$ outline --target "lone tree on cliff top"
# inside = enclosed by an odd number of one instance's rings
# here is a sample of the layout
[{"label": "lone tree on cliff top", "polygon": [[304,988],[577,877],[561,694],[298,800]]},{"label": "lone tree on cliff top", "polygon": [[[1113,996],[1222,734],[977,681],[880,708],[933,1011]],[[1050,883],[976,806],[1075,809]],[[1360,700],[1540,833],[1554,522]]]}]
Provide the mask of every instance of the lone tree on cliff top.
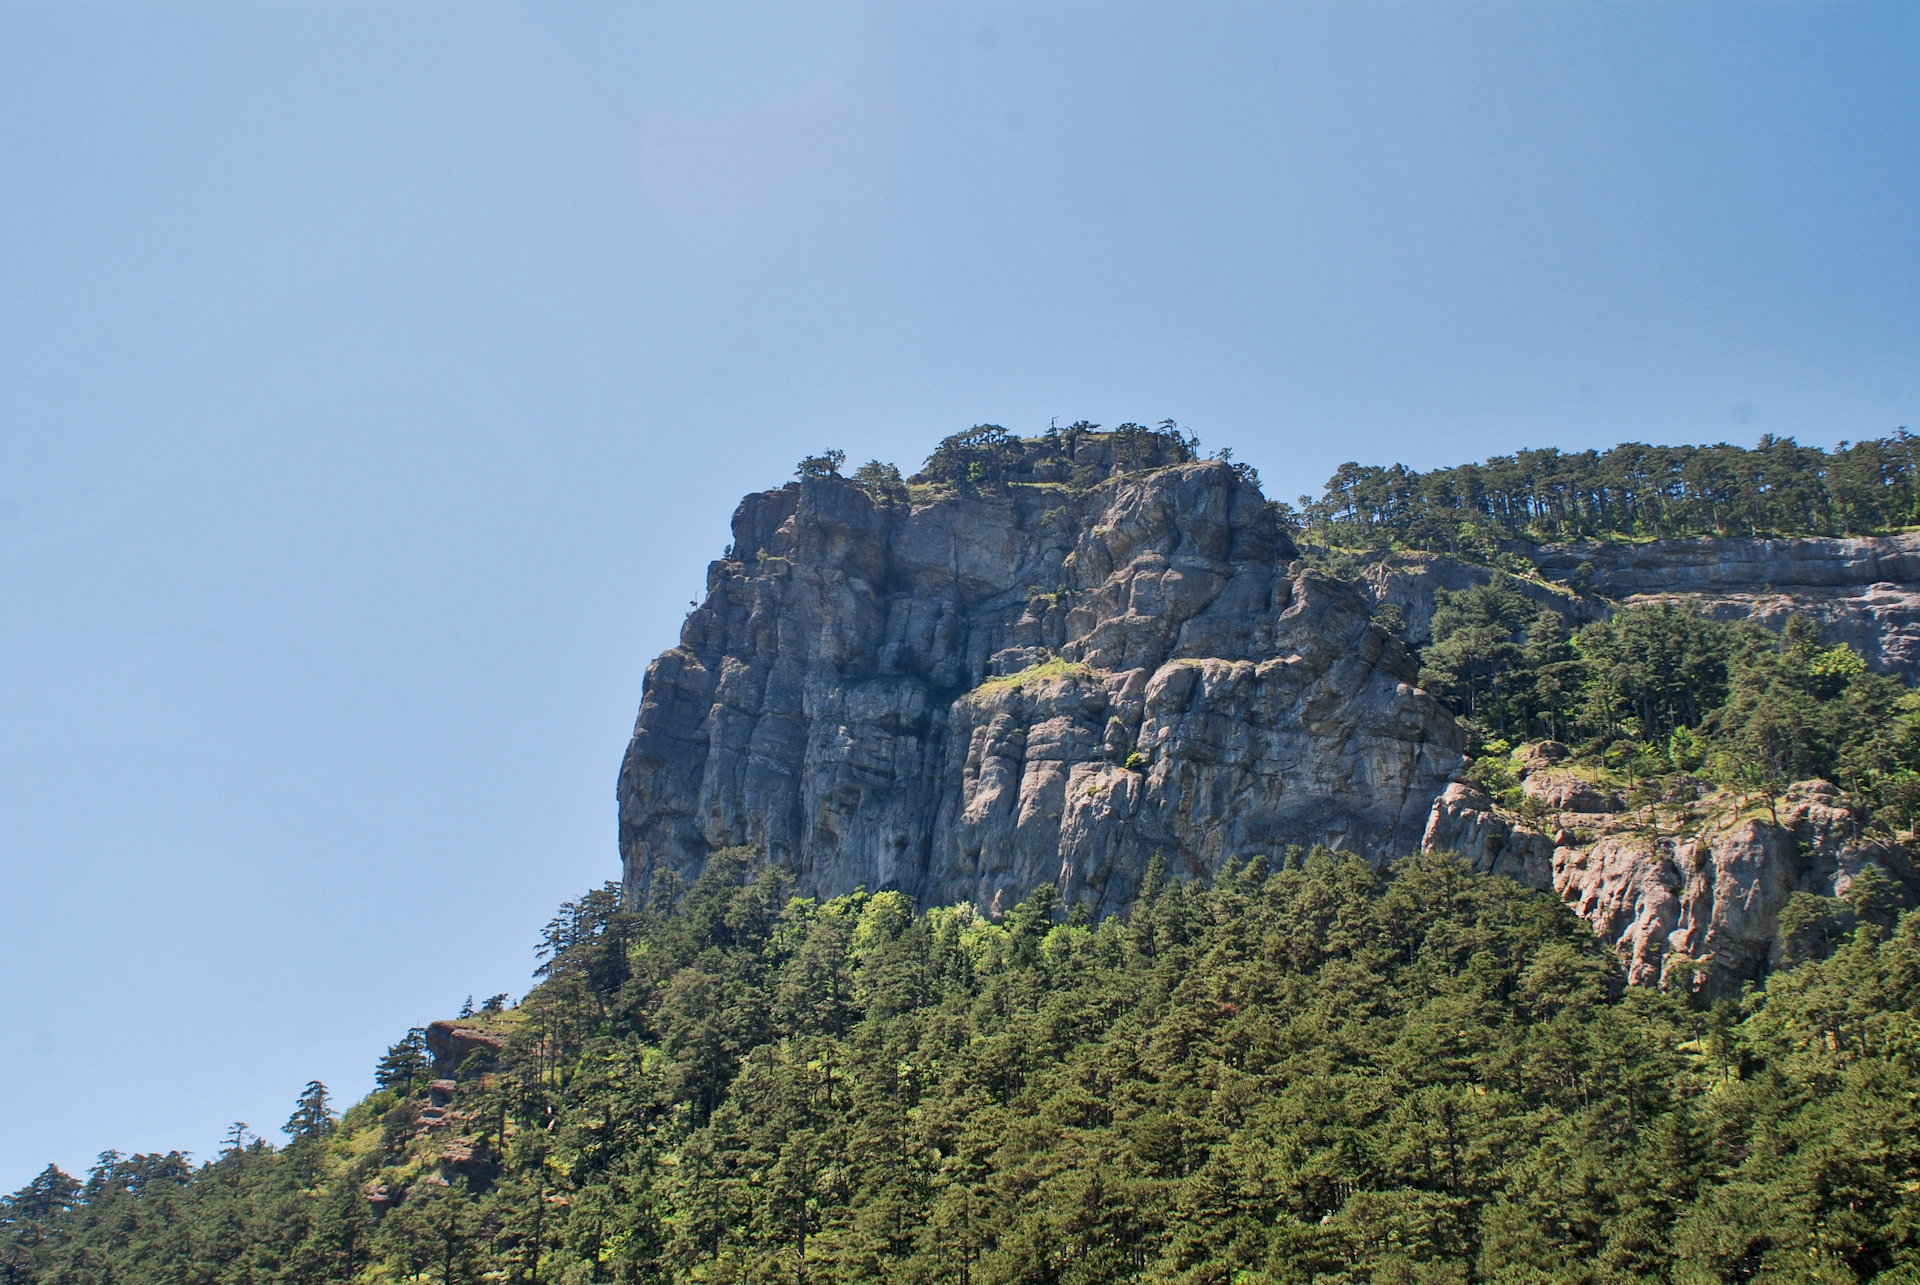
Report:
[{"label": "lone tree on cliff top", "polygon": [[795,470],[795,476],[803,479],[839,476],[840,467],[845,463],[846,454],[844,450],[830,448],[818,454],[808,455],[801,460]]}]

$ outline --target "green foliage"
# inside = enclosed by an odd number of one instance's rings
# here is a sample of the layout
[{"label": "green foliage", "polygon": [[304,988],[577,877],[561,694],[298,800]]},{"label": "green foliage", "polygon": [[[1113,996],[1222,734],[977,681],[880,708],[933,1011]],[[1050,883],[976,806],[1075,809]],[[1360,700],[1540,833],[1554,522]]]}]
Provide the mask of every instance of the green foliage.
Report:
[{"label": "green foliage", "polygon": [[429,1061],[424,1028],[414,1028],[409,1030],[402,1040],[390,1046],[376,1067],[374,1078],[377,1088],[395,1091],[403,1096],[413,1091],[416,1083],[426,1077]]},{"label": "green foliage", "polygon": [[[1447,703],[1486,750],[1495,743],[1543,738],[1568,741],[1633,785],[1681,773],[1699,773],[1747,796],[1772,797],[1796,780],[1819,777],[1834,781],[1880,810],[1883,825],[1911,827],[1920,811],[1920,697],[1893,679],[1872,673],[1847,644],[1822,645],[1812,621],[1793,616],[1778,636],[1751,622],[1715,621],[1679,604],[1659,603],[1628,608],[1567,638],[1555,613],[1538,608],[1509,577],[1497,572],[1489,585],[1437,595],[1432,642],[1421,655],[1420,683]],[[1511,783],[1477,779],[1497,795]]]},{"label": "green foliage", "polygon": [[1752,450],[1729,445],[1660,447],[1634,443],[1568,455],[1550,447],[1424,473],[1406,468],[1342,464],[1317,499],[1302,498],[1299,519],[1316,541],[1350,547],[1373,547],[1383,541],[1493,562],[1504,539],[1667,538],[1693,535],[1861,535],[1920,523],[1920,447],[1903,428],[1890,437],[1849,444],[1831,452],[1767,434]]},{"label": "green foliage", "polygon": [[[1022,439],[999,425],[983,424],[943,439],[928,458],[916,480],[954,487],[964,493],[1003,491],[1013,482],[1032,479],[1036,464],[1056,465],[1055,481],[1100,426],[1080,420],[1064,430],[1053,426],[1040,438]],[[1197,439],[1186,436],[1172,420],[1151,427],[1125,422],[1102,436],[1113,471],[1131,472],[1194,460]],[[1083,460],[1074,465],[1063,482],[1069,491],[1092,485],[1108,476],[1108,467]],[[1242,476],[1257,482],[1257,475],[1246,465],[1234,465]]]},{"label": "green foliage", "polygon": [[804,479],[837,476],[846,458],[846,451],[838,449],[827,449],[817,454],[805,456],[796,467],[795,476]]},{"label": "green foliage", "polygon": [[289,1119],[283,1127],[283,1132],[296,1141],[320,1139],[331,1129],[334,1116],[329,1104],[330,1098],[326,1087],[318,1081],[311,1081],[305,1086]]},{"label": "green foliage", "polygon": [[518,1008],[486,1019],[513,1033],[499,1071],[461,1082],[458,1142],[381,1121],[420,1109],[383,1090],[323,1132],[324,1090],[310,1085],[295,1113],[302,1136],[279,1152],[245,1135],[200,1167],[180,1155],[104,1156],[82,1185],[51,1168],[0,1204],[0,1279],[15,1282],[943,1281],[1182,1282],[1903,1280],[1920,1265],[1920,914],[1897,923],[1871,874],[1854,881],[1844,910],[1857,921],[1830,958],[1773,974],[1765,991],[1700,1012],[1682,994],[1623,989],[1615,961],[1557,901],[1434,855],[1405,860],[1391,879],[1322,850],[1229,867],[1206,889],[1153,872],[1125,917],[1063,916],[1049,884],[996,922],[965,906],[919,912],[898,892],[804,901],[745,852],[721,852],[676,904],[631,911],[598,890],[564,908],[544,937],[543,980]]},{"label": "green foliage", "polygon": [[852,480],[864,489],[878,504],[905,505],[909,503],[909,494],[907,485],[897,466],[875,459],[863,464],[854,474]]},{"label": "green foliage", "polygon": [[1000,484],[1017,466],[1023,454],[1018,437],[999,425],[982,424],[943,439],[923,465],[923,475],[933,481],[960,485],[965,488]]}]

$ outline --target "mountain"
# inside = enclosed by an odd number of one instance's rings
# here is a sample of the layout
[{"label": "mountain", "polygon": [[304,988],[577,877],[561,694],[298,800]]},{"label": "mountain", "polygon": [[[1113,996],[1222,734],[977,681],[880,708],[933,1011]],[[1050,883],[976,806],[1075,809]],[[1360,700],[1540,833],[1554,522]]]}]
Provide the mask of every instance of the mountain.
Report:
[{"label": "mountain", "polygon": [[1282,1285],[1920,1281],[1920,882],[1911,859],[1920,807],[1920,695],[1913,690],[1915,453],[1904,434],[1827,453],[1794,445],[1530,453],[1431,473],[1343,466],[1318,500],[1267,501],[1254,472],[1172,430],[1082,426],[1026,440],[987,425],[944,441],[912,480],[876,461],[843,478],[837,451],[803,459],[796,483],[747,498],[678,645],[652,665],[618,789],[625,876],[564,905],[542,933],[533,988],[407,1032],[377,1061],[374,1092],[336,1113],[325,1085],[307,1084],[274,1146],[237,1124],[215,1157],[103,1154],[81,1182],[53,1166],[0,1201],[0,1270],[7,1285],[297,1285],[780,1282]]},{"label": "mountain", "polygon": [[1373,621],[1360,591],[1311,571],[1257,488],[1227,463],[1187,459],[1178,438],[1157,436],[1137,468],[1119,468],[1110,438],[1091,434],[1051,451],[1027,441],[999,487],[930,488],[922,501],[875,495],[830,474],[745,498],[733,518],[733,547],[709,568],[706,600],[687,618],[679,645],[653,662],[618,792],[628,892],[640,898],[664,871],[689,880],[716,848],[750,845],[793,873],[805,894],[897,887],[929,905],[969,900],[997,914],[1044,880],[1098,912],[1126,905],[1156,852],[1183,876],[1207,876],[1229,856],[1322,842],[1379,858],[1417,847],[1434,799],[1459,767],[1464,743],[1448,712],[1414,686],[1416,667],[1404,644]]},{"label": "mountain", "polygon": [[1229,861],[1321,845],[1382,864],[1420,848],[1471,853],[1477,866],[1559,894],[1619,950],[1635,982],[1693,969],[1714,990],[1737,990],[1783,957],[1777,922],[1796,892],[1836,902],[1869,867],[1916,900],[1920,883],[1904,846],[1866,831],[1867,811],[1810,779],[1784,815],[1752,816],[1739,798],[1694,779],[1657,803],[1581,779],[1606,773],[1606,744],[1674,729],[1597,729],[1594,763],[1511,765],[1506,807],[1471,776],[1488,740],[1461,700],[1423,690],[1419,655],[1433,648],[1435,615],[1473,591],[1525,600],[1506,632],[1517,648],[1546,611],[1568,632],[1678,605],[1703,620],[1779,627],[1795,616],[1869,669],[1906,679],[1920,660],[1920,536],[1520,542],[1497,530],[1484,557],[1315,544],[1357,534],[1266,500],[1246,466],[1204,458],[1179,433],[1131,428],[1105,434],[1079,428],[1026,440],[989,427],[950,439],[909,483],[876,463],[858,480],[819,464],[782,488],[746,496],[678,645],[653,662],[617,789],[625,892],[641,902],[661,878],[682,887],[715,849],[748,846],[789,872],[808,896],[897,888],[924,904],[970,903],[995,916],[1043,882],[1098,916],[1129,904],[1156,857],[1179,877],[1208,878]]}]

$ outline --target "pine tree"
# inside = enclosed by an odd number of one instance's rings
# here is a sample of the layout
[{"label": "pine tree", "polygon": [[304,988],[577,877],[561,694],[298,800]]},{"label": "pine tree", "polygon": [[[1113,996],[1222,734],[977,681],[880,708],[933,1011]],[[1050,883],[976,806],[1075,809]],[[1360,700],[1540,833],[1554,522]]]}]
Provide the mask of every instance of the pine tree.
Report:
[{"label": "pine tree", "polygon": [[414,1082],[424,1076],[428,1070],[429,1060],[424,1028],[411,1028],[402,1040],[390,1046],[376,1067],[375,1082],[377,1087],[396,1091],[405,1094],[411,1091]]},{"label": "pine tree", "polygon": [[331,1130],[334,1115],[330,1107],[330,1096],[324,1084],[318,1081],[310,1081],[301,1092],[294,1111],[282,1129],[293,1141],[319,1139]]}]

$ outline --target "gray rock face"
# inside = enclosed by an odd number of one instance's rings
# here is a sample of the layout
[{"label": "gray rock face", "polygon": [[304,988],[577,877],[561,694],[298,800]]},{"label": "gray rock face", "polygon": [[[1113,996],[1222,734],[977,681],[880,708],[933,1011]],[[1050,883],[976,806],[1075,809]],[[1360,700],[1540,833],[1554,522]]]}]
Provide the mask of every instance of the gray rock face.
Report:
[{"label": "gray rock face", "polygon": [[1631,545],[1580,543],[1542,546],[1532,552],[1532,560],[1549,579],[1570,580],[1582,565],[1589,565],[1596,589],[1609,597],[1624,598],[1639,594],[1683,593],[1704,594],[1751,591],[1768,586],[1837,589],[1859,588],[1878,582],[1920,582],[1920,533],[1879,537],[1764,539],[1706,537]]},{"label": "gray rock face", "polygon": [[[1545,581],[1515,579],[1513,589],[1560,614],[1570,629],[1608,616],[1616,605],[1684,599],[1718,620],[1753,619],[1777,631],[1794,612],[1816,620],[1826,641],[1849,643],[1876,671],[1909,678],[1920,677],[1920,533],[1855,539],[1691,539],[1622,546],[1598,544],[1510,546],[1534,562]],[[1456,591],[1491,582],[1491,569],[1433,553],[1406,553],[1387,557],[1366,569],[1366,588],[1372,602],[1399,607],[1408,643],[1420,647],[1430,641],[1436,591]]]},{"label": "gray rock face", "polygon": [[[1395,554],[1369,565],[1364,576],[1368,595],[1375,604],[1392,604],[1401,610],[1406,640],[1414,646],[1424,646],[1432,641],[1432,623],[1438,591],[1455,592],[1491,583],[1494,573],[1491,568],[1432,553],[1412,552]],[[1579,594],[1568,588],[1515,577],[1511,587],[1529,599],[1560,614],[1570,628],[1609,617],[1610,605],[1596,596]]]},{"label": "gray rock face", "polygon": [[1476,872],[1503,875],[1529,888],[1551,888],[1555,843],[1543,833],[1526,828],[1499,814],[1486,794],[1468,783],[1460,782],[1449,785],[1435,803],[1422,839],[1423,851],[1454,852],[1468,859]]},{"label": "gray rock face", "polygon": [[1596,592],[1625,603],[1687,598],[1707,614],[1722,619],[1752,618],[1777,630],[1791,612],[1816,619],[1829,642],[1847,641],[1878,672],[1920,677],[1920,533],[1882,537],[1769,539],[1692,539],[1628,546],[1577,544],[1541,547],[1531,555],[1545,577],[1562,581],[1574,580],[1586,566]]},{"label": "gray rock face", "polygon": [[[687,618],[679,644],[653,662],[618,787],[626,892],[637,900],[664,874],[691,880],[714,849],[749,844],[793,872],[803,894],[898,887],[931,904],[970,901],[993,913],[1047,881],[1099,912],[1125,904],[1156,855],[1179,875],[1208,875],[1229,858],[1320,842],[1377,860],[1418,847],[1462,852],[1479,868],[1557,894],[1618,949],[1632,981],[1659,982],[1684,967],[1721,990],[1757,975],[1776,957],[1778,913],[1795,890],[1840,896],[1863,865],[1881,866],[1917,898],[1920,882],[1904,849],[1860,839],[1858,820],[1829,787],[1803,783],[1773,817],[1745,814],[1697,785],[1665,801],[1665,823],[1591,782],[1550,742],[1517,757],[1527,825],[1460,780],[1462,738],[1449,714],[1414,685],[1416,668],[1403,643],[1369,618],[1377,603],[1399,605],[1410,639],[1428,638],[1435,592],[1488,581],[1487,569],[1425,554],[1396,555],[1352,587],[1310,572],[1258,491],[1226,464],[1130,458],[1119,472],[1112,445],[1095,438],[1013,468],[1001,491],[880,504],[852,482],[824,477],[745,497],[733,518],[733,546],[709,568],[706,600]],[[1578,625],[1629,601],[1685,595],[1719,616],[1807,612],[1889,673],[1920,669],[1920,536],[1876,540],[1684,541],[1624,548],[1568,545],[1534,551],[1545,576],[1592,585],[1589,593],[1524,579],[1515,586]]]},{"label": "gray rock face", "polygon": [[[1307,571],[1257,489],[1224,463],[1208,462],[1111,475],[1082,491],[1044,481],[913,505],[883,505],[841,478],[813,479],[745,498],[733,518],[734,546],[709,569],[707,598],[687,619],[679,645],[653,662],[617,791],[627,891],[638,899],[665,870],[690,879],[715,848],[748,843],[791,871],[806,894],[898,887],[930,903],[965,900],[1002,909],[1045,880],[1098,910],[1124,903],[1157,853],[1178,873],[1207,874],[1233,854],[1269,853],[1289,842],[1324,842],[1377,859],[1418,845],[1433,804],[1461,763],[1462,739],[1449,713],[1413,685],[1416,668],[1402,643],[1372,623],[1360,592]],[[1076,482],[1111,462],[1073,460]]]}]

